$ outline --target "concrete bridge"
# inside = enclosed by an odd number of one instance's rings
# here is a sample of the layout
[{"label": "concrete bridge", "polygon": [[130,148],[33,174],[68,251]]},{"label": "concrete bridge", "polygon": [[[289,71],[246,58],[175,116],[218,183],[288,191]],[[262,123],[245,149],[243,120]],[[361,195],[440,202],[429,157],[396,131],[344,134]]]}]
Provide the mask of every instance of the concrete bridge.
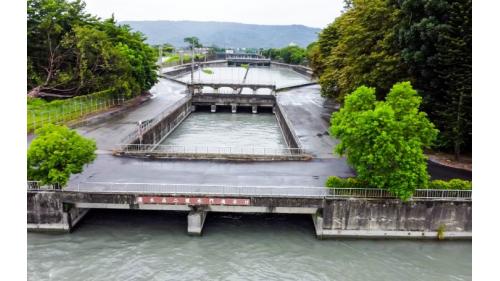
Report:
[{"label": "concrete bridge", "polygon": [[195,82],[187,84],[188,91],[193,94],[197,94],[202,93],[203,87],[208,87],[213,89],[215,94],[218,94],[220,88],[229,88],[233,89],[233,94],[238,94],[241,89],[247,88],[252,89],[254,94],[256,94],[258,89],[269,89],[273,92],[277,91],[276,90],[276,84],[263,84],[230,82],[205,82],[199,81],[201,82]]},{"label": "concrete bridge", "polygon": [[251,66],[270,66],[271,64],[271,60],[255,54],[228,54],[227,53],[226,58],[228,65],[234,65],[239,66],[243,64],[247,64]]},{"label": "concrete bridge", "polygon": [[182,211],[187,213],[187,233],[193,235],[201,235],[206,216],[211,212],[248,213],[280,213],[310,215],[313,221],[317,237],[348,237],[437,239],[439,229],[446,225],[444,237],[450,239],[457,238],[472,239],[472,208],[471,191],[429,190],[418,190],[409,202],[404,203],[390,195],[387,191],[378,189],[328,189],[320,187],[281,186],[277,187],[265,186],[230,186],[122,183],[99,183],[84,183],[67,187],[65,191],[33,189],[27,191],[28,231],[71,231],[90,209],[125,209],[171,211]]}]

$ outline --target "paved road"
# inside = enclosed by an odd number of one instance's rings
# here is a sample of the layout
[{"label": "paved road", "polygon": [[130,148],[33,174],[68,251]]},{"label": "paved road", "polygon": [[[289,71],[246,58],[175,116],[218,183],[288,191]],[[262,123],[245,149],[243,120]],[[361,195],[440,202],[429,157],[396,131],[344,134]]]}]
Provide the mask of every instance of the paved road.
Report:
[{"label": "paved road", "polygon": [[85,136],[96,140],[99,150],[103,150],[110,149],[121,142],[121,140],[136,129],[136,125],[138,121],[150,119],[154,117],[185,96],[185,86],[179,84],[165,79],[162,79],[149,91],[153,94],[153,98],[137,108],[115,117],[109,119],[99,123],[87,126],[82,126],[76,129],[79,133]]},{"label": "paved road", "polygon": [[312,153],[316,158],[338,158],[338,156],[332,154],[332,150],[338,141],[331,138],[328,133],[329,129],[329,122],[331,114],[334,109],[325,99],[320,96],[320,87],[317,85],[294,89],[277,94],[278,101],[282,106],[288,118],[292,124],[294,130],[302,145],[307,151]]},{"label": "paved road", "polygon": [[127,158],[120,158],[109,155],[98,155],[97,159],[80,174],[72,176],[71,185],[80,182],[128,182],[151,183],[204,184],[233,185],[296,186],[323,186],[328,175],[351,176],[352,172],[343,159],[320,159],[309,161],[257,162],[196,161],[180,160],[150,160]]}]

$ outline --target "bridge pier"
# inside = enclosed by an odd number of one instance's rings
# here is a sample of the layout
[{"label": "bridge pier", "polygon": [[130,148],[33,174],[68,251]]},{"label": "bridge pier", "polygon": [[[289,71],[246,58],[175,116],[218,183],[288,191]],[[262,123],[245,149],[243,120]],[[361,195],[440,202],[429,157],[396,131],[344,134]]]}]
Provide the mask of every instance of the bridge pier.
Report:
[{"label": "bridge pier", "polygon": [[219,88],[212,88],[214,89],[214,93],[217,94],[219,93]]},{"label": "bridge pier", "polygon": [[252,113],[255,114],[259,111],[257,111],[258,109],[259,108],[255,105],[253,105],[252,108]]},{"label": "bridge pier", "polygon": [[214,113],[216,112],[216,105],[214,104],[215,105],[211,105],[211,112]]},{"label": "bridge pier", "polygon": [[253,89],[253,93],[254,95],[257,94],[257,88],[253,88],[252,91]]},{"label": "bridge pier", "polygon": [[201,236],[203,227],[207,213],[206,211],[196,210],[192,210],[188,215],[187,220],[188,218],[188,226],[187,231],[189,235],[200,236]]},{"label": "bridge pier", "polygon": [[239,89],[237,88],[233,88],[233,94],[238,94],[239,90],[238,92]]},{"label": "bridge pier", "polygon": [[236,113],[237,111],[237,104],[231,104],[231,111],[232,113]]}]

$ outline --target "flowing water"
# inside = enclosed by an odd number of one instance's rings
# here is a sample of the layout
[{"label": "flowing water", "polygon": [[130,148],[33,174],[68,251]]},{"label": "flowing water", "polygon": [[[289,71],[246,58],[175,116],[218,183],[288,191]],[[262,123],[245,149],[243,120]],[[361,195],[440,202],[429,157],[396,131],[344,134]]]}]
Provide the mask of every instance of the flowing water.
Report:
[{"label": "flowing water", "polygon": [[275,115],[270,113],[260,113],[256,114],[248,113],[239,113],[235,114],[226,112],[219,113],[203,112],[194,112],[185,120],[161,143],[162,145],[197,146],[224,147],[260,147],[285,148],[286,144],[284,140],[277,122]]},{"label": "flowing water", "polygon": [[[277,88],[302,84],[310,82],[310,79],[292,70],[278,67],[250,67],[246,79],[245,77],[246,69],[242,67],[206,67],[204,71],[199,69],[194,72],[193,79],[197,81],[207,82],[242,83],[243,81],[247,84],[274,84]],[[179,79],[185,82],[189,82],[191,78],[191,74],[190,73],[180,76]],[[270,89],[259,89],[256,94],[270,94]],[[229,88],[221,88],[218,93],[231,93],[234,91]],[[251,94],[252,90],[244,87],[241,94]],[[202,90],[205,92],[210,92],[214,90],[207,87]]]},{"label": "flowing water", "polygon": [[113,211],[93,210],[72,234],[42,234],[28,233],[28,280],[247,280],[382,280],[386,281],[417,280],[471,280],[471,242],[446,241],[442,242],[428,241],[367,240],[317,240],[314,236],[313,225],[310,216],[233,215],[210,213],[207,218],[202,237],[191,237],[186,234],[186,214],[157,211]]}]

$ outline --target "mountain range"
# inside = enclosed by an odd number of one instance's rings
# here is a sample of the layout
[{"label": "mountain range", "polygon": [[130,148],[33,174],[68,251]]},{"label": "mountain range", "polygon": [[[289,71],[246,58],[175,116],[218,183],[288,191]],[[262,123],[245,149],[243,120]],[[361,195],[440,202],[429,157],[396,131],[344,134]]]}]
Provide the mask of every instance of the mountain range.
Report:
[{"label": "mountain range", "polygon": [[181,21],[162,21],[122,21],[118,24],[127,24],[134,30],[139,31],[147,36],[147,43],[155,45],[156,44],[170,43],[176,47],[182,47],[187,44],[182,40],[186,37],[196,36],[204,46],[210,46],[215,45],[219,47],[234,48],[280,48],[293,43],[305,48],[309,44],[317,39],[317,35],[322,29],[309,27],[302,25],[264,25],[223,22]]}]

